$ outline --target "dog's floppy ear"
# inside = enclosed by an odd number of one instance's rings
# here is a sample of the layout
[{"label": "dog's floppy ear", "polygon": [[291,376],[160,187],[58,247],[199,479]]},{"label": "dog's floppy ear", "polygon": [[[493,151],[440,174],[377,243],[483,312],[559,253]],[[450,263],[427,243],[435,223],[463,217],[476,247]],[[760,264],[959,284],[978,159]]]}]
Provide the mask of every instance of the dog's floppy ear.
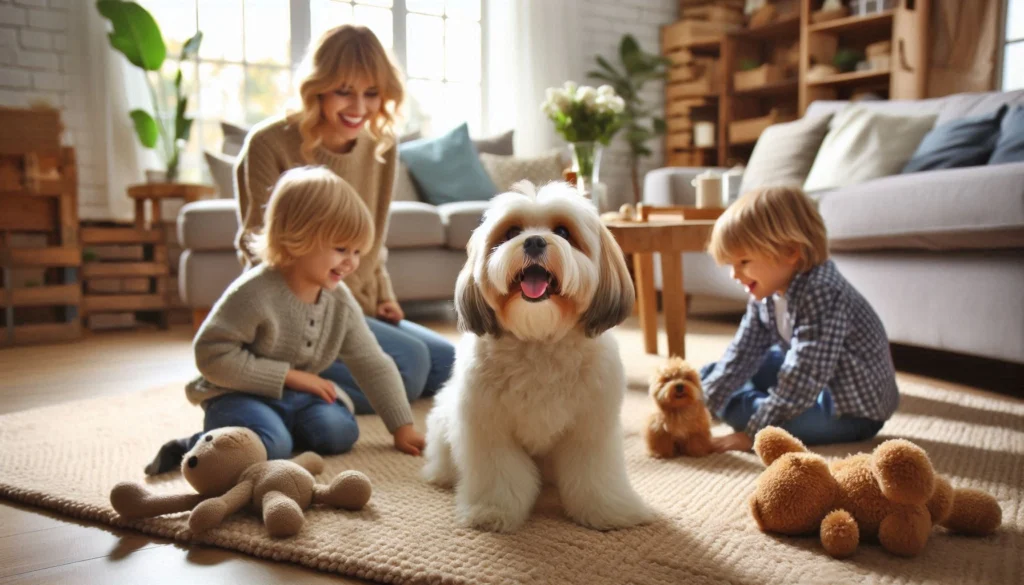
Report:
[{"label": "dog's floppy ear", "polygon": [[490,334],[498,337],[502,333],[494,312],[487,303],[474,277],[474,270],[480,253],[476,251],[478,235],[474,233],[467,245],[468,260],[458,276],[455,291],[455,304],[458,320],[458,326],[460,330],[474,333],[479,336]]},{"label": "dog's floppy ear", "polygon": [[621,323],[631,314],[635,298],[634,287],[626,266],[622,251],[607,228],[601,225],[600,229],[601,239],[599,283],[592,302],[580,320],[588,337],[594,337]]}]

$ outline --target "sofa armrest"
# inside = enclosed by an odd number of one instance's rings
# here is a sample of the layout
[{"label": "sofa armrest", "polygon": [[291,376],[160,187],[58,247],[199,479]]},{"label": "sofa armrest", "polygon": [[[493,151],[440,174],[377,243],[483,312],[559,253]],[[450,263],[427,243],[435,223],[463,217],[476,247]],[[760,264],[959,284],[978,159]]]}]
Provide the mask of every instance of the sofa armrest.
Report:
[{"label": "sofa armrest", "polygon": [[708,170],[713,170],[723,174],[728,169],[717,167],[667,167],[650,171],[646,175],[644,181],[642,202],[646,205],[655,206],[678,206],[687,205],[692,206],[696,204],[696,194],[691,182],[696,176]]}]

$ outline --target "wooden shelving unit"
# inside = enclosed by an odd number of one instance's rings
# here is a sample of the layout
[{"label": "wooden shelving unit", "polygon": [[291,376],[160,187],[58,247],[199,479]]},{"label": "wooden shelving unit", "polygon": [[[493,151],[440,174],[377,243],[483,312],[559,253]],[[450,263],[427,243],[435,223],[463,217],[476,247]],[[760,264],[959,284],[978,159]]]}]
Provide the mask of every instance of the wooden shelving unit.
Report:
[{"label": "wooden shelving unit", "polygon": [[81,253],[78,242],[78,212],[76,163],[73,149],[60,147],[62,127],[57,110],[39,109],[21,110],[0,107],[0,186],[0,347],[78,339],[82,333],[79,311],[81,295],[77,269],[81,263]]},{"label": "wooden shelving unit", "polygon": [[[777,13],[772,21],[755,28],[737,27],[733,24],[700,22],[686,16],[688,7],[715,5],[709,0],[682,0],[683,19],[662,29],[662,52],[675,63],[666,88],[666,116],[670,130],[665,139],[667,166],[717,165],[726,166],[747,161],[759,134],[751,135],[751,130],[800,117],[813,100],[849,99],[867,91],[888,99],[917,99],[925,97],[930,0],[899,0],[893,8],[867,15],[850,15],[814,23],[811,16],[821,9],[824,0],[776,0]],[[863,52],[868,45],[888,40],[892,47],[886,67],[874,62],[876,69],[841,72],[811,80],[807,73],[814,64],[830,64],[840,47]],[[687,78],[686,60],[702,57],[716,58],[717,89],[697,93],[680,91],[679,82]],[[698,118],[716,123],[716,144],[715,148],[683,148]],[[745,86],[737,86],[736,75],[748,60],[761,64],[761,69],[745,76]],[[742,132],[740,137],[731,136],[730,127]],[[712,35],[715,25],[721,31]],[[751,86],[751,75],[758,80]]]}]

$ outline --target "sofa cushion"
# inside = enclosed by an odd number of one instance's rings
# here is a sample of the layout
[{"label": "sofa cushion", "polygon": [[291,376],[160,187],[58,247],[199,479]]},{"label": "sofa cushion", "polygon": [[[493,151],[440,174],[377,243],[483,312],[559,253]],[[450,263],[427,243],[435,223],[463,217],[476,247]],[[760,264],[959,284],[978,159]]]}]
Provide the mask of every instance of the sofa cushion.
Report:
[{"label": "sofa cushion", "polygon": [[917,172],[921,171],[982,165],[986,163],[992,154],[999,136],[1000,124],[1007,108],[1005,105],[992,112],[978,116],[962,118],[939,125],[932,129],[924,138],[911,159],[903,169],[903,173]]},{"label": "sofa cushion", "polygon": [[807,177],[817,153],[828,130],[832,114],[825,114],[812,118],[805,117],[795,121],[772,125],[763,131],[756,144],[743,174],[739,193],[745,193],[753,189],[775,186],[802,185]]},{"label": "sofa cushion", "polygon": [[238,207],[234,199],[214,199],[192,202],[183,206],[177,217],[177,231],[179,244],[182,248],[197,251],[234,251],[234,241],[239,228]]},{"label": "sofa cushion", "polygon": [[218,192],[218,197],[223,199],[234,198],[234,164],[237,157],[208,150],[204,150],[204,154],[210,173]]},{"label": "sofa cushion", "polygon": [[441,247],[445,245],[445,230],[439,213],[435,206],[416,201],[393,201],[390,207],[388,232],[384,244],[390,249],[429,247]]},{"label": "sofa cushion", "polygon": [[447,229],[446,238],[446,247],[454,249],[465,249],[473,231],[482,221],[483,215],[489,205],[485,200],[476,202],[460,202],[441,205],[437,208]]},{"label": "sofa cushion", "polygon": [[482,154],[484,153],[503,156],[510,156],[514,155],[514,130],[509,130],[502,134],[472,140],[474,146],[478,153]]},{"label": "sofa cushion", "polygon": [[241,150],[246,136],[248,134],[249,128],[223,121],[220,124],[223,136],[223,140],[221,152],[232,157],[237,156]]},{"label": "sofa cushion", "polygon": [[828,230],[830,247],[835,250],[900,249],[942,250],[1008,248],[1024,247],[1024,163],[939,170],[888,177],[818,194],[820,211]]},{"label": "sofa cushion", "polygon": [[895,116],[873,111],[858,105],[849,107],[835,116],[818,152],[804,185],[806,192],[852,185],[873,179],[898,173],[911,157],[923,138],[934,125],[935,115],[913,116]]},{"label": "sofa cushion", "polygon": [[193,250],[186,249],[180,257],[178,267],[178,292],[185,305],[191,308],[211,308],[228,287],[243,271],[243,266],[235,250],[197,253]]},{"label": "sofa cushion", "polygon": [[[857,102],[859,106],[870,110],[892,115],[914,115],[933,114],[937,115],[936,124],[943,124],[959,118],[982,115],[993,111],[1005,104],[1011,107],[1015,105],[1024,105],[1024,89],[1012,91],[1002,92],[965,93],[920,100],[882,100]],[[828,113],[837,113],[849,106],[850,102],[834,100],[818,100],[810,103],[804,117]]]},{"label": "sofa cushion", "polygon": [[1012,162],[1024,162],[1024,106],[1017,106],[1006,113],[1002,122],[998,140],[988,164],[1000,164]]},{"label": "sofa cushion", "polygon": [[480,153],[480,160],[485,169],[494,182],[499,191],[508,191],[514,183],[523,180],[528,180],[537,185],[541,185],[562,179],[563,164],[560,149],[547,154],[533,157],[523,157],[496,155],[485,153]]},{"label": "sofa cushion", "polygon": [[435,205],[459,201],[487,200],[494,196],[497,190],[481,163],[478,154],[469,137],[468,126],[464,124],[439,137],[413,141],[399,146],[400,160],[407,165],[424,200]]}]

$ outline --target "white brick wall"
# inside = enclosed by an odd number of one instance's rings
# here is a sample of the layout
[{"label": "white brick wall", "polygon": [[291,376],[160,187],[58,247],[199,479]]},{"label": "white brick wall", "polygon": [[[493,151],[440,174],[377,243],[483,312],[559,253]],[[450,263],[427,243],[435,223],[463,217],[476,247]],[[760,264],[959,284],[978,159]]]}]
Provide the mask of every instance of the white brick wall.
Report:
[{"label": "white brick wall", "polygon": [[80,215],[87,219],[106,219],[110,214],[106,198],[106,167],[101,144],[96,144],[101,138],[101,129],[95,127],[97,116],[91,115],[85,67],[84,11],[94,9],[94,2],[85,0],[70,2],[63,0],[0,0],[0,106],[25,107],[44,102],[62,110],[62,119],[66,129],[64,143],[76,148],[79,170],[79,193]]},{"label": "white brick wall", "polygon": [[[633,34],[644,51],[656,53],[660,50],[660,26],[676,21],[678,14],[678,2],[674,0],[588,0],[584,3],[583,30],[583,40],[584,70],[579,73],[578,83],[596,84],[600,81],[586,79],[586,72],[597,68],[595,57],[600,54],[614,64],[619,62],[618,47],[623,34]],[[617,205],[631,201],[632,195],[629,161],[629,147],[620,136],[606,149],[602,159],[601,182],[608,184],[610,197]],[[640,169],[642,189],[642,176],[648,170],[660,167],[663,162],[663,145],[661,139],[654,139],[647,145],[653,152],[652,156],[641,160]],[[642,94],[645,103],[660,106],[664,101],[663,85],[659,83],[648,83]]]}]

